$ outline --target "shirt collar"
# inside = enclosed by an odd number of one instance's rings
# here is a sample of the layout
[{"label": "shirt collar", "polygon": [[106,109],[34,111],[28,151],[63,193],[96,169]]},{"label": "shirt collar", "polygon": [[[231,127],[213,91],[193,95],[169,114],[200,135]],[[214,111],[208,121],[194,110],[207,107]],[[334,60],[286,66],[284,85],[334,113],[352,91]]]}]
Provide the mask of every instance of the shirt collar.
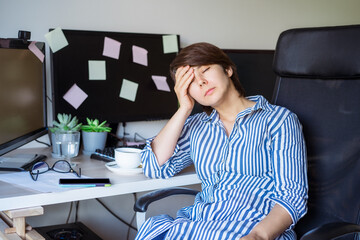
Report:
[{"label": "shirt collar", "polygon": [[205,114],[205,117],[201,120],[204,122],[214,123],[218,121],[219,119],[219,117],[217,111],[214,109],[213,109],[210,115]]},{"label": "shirt collar", "polygon": [[256,102],[256,104],[251,108],[251,111],[255,111],[261,109],[267,111],[273,111],[274,109],[274,108],[264,97],[260,95],[255,95],[257,96],[253,96],[245,97],[249,100]]},{"label": "shirt collar", "polygon": [[[261,110],[268,111],[272,111],[275,109],[274,108],[264,97],[260,95],[255,95],[257,96],[251,96],[245,97],[249,100],[256,102],[256,103],[253,107],[245,109],[245,110],[237,114],[236,120],[247,115],[250,114],[250,113],[261,109]],[[219,121],[219,116],[216,110],[214,109],[209,116],[205,114],[204,118],[201,120],[204,122],[217,123],[215,122]]]}]

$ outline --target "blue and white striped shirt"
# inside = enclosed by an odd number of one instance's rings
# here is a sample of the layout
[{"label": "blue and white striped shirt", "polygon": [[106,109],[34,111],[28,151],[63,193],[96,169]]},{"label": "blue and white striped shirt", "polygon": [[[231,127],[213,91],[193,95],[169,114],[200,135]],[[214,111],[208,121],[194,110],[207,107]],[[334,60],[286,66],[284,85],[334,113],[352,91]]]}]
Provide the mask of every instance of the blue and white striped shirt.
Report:
[{"label": "blue and white striped shirt", "polygon": [[194,164],[198,176],[202,183],[202,190],[196,197],[193,205],[179,210],[176,219],[163,215],[149,218],[140,229],[136,239],[151,239],[167,230],[167,239],[238,239],[247,234],[269,213],[273,206],[277,203],[286,209],[292,218],[293,225],[276,239],[297,239],[292,227],[306,212],[307,193],[306,156],[305,144],[301,126],[296,115],[285,108],[269,104],[263,96],[254,96],[247,99],[257,102],[254,106],[243,111],[238,114],[232,131],[228,137],[215,109],[209,116],[204,113],[200,113],[189,117],[184,126],[173,156],[160,168],[151,147],[151,139],[149,139],[142,155],[144,174],[151,178],[167,178],[173,176],[189,165]]}]

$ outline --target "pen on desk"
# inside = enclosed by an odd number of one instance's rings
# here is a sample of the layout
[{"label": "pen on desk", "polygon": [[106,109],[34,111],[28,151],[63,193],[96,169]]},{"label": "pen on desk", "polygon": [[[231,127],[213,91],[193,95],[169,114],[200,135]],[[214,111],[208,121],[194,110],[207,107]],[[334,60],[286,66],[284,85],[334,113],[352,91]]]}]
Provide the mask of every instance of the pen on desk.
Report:
[{"label": "pen on desk", "polygon": [[82,187],[80,188],[89,187],[109,187],[112,185],[110,184],[60,184],[61,187],[80,187],[78,188]]}]

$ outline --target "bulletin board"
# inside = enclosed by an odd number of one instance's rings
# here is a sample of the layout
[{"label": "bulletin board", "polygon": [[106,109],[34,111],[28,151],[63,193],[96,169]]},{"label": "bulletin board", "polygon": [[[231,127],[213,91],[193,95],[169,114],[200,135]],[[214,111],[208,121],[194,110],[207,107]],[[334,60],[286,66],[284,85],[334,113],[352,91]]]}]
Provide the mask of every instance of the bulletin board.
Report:
[{"label": "bulletin board", "polygon": [[174,114],[178,106],[176,95],[173,90],[174,83],[169,74],[169,65],[178,53],[180,39],[179,35],[165,34],[131,33],[75,30],[67,30],[56,28],[51,30],[45,36],[50,48],[52,80],[52,90],[53,112],[55,117],[58,113],[71,114],[78,117],[84,123],[87,116],[92,119],[97,118],[101,121],[105,120],[112,123],[147,120],[168,119]]}]

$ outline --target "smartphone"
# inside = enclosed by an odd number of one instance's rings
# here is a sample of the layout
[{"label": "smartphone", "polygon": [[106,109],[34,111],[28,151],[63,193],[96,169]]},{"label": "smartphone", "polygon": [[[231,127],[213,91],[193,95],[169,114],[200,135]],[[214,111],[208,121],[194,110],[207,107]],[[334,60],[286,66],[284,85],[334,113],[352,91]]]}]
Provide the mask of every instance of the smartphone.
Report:
[{"label": "smartphone", "polygon": [[102,186],[103,187],[107,187],[111,186],[111,183],[109,178],[60,178],[59,181],[59,185],[63,187],[98,187]]}]

